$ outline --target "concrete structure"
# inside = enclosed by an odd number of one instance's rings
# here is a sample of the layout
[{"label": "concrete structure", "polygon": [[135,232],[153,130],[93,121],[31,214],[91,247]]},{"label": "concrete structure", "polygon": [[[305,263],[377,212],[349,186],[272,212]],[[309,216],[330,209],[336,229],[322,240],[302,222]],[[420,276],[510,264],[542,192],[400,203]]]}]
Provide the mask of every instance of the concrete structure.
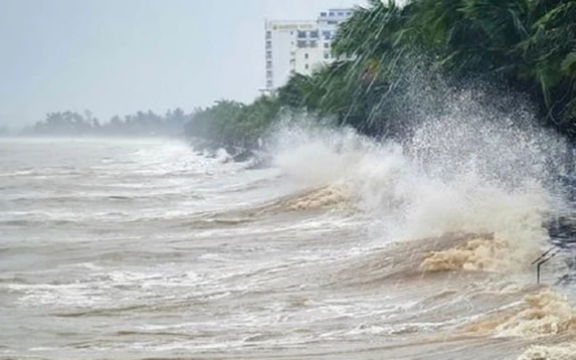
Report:
[{"label": "concrete structure", "polygon": [[309,75],[320,65],[330,63],[335,60],[331,53],[331,44],[339,24],[347,19],[352,13],[352,9],[331,9],[320,13],[316,20],[292,21],[266,21],[265,28],[265,34],[266,78],[265,91],[270,92],[285,84],[292,72]]}]

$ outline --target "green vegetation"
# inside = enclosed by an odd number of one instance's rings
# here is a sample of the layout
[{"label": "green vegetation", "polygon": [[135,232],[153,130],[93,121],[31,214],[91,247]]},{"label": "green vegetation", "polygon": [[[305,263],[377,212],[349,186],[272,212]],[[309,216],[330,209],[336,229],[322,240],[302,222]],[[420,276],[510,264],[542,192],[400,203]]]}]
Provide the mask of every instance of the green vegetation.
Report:
[{"label": "green vegetation", "polygon": [[[239,146],[253,146],[283,109],[303,111],[322,117],[334,118],[338,124],[351,126],[365,134],[381,137],[402,136],[410,127],[411,121],[419,116],[412,90],[417,82],[428,87],[433,94],[436,81],[457,88],[477,83],[486,84],[529,99],[542,125],[553,128],[574,141],[576,136],[576,0],[413,0],[401,8],[391,1],[371,0],[367,7],[355,9],[353,16],[340,26],[332,51],[339,61],[319,69],[310,76],[295,74],[273,96],[263,97],[248,105],[225,101],[195,112],[186,127],[187,135]],[[422,99],[433,107],[442,108],[442,99]]]},{"label": "green vegetation", "polygon": [[45,120],[41,121],[30,127],[26,128],[22,131],[22,135],[78,136],[78,135],[101,136],[175,136],[182,135],[184,126],[190,119],[190,115],[178,108],[173,111],[168,111],[164,116],[158,115],[151,111],[145,113],[140,111],[133,115],[127,115],[123,119],[116,115],[106,123],[101,123],[90,111],[86,111],[82,114],[75,112],[68,111],[62,112],[48,113]]},{"label": "green vegetation", "polygon": [[207,139],[212,141],[216,144],[241,148],[251,148],[255,147],[261,134],[267,129],[271,122],[278,115],[280,108],[280,102],[274,97],[262,96],[249,105],[245,105],[241,103],[232,101],[218,101],[214,106],[203,109],[198,109],[192,116],[192,120],[186,124],[185,131],[188,136],[203,139]]}]

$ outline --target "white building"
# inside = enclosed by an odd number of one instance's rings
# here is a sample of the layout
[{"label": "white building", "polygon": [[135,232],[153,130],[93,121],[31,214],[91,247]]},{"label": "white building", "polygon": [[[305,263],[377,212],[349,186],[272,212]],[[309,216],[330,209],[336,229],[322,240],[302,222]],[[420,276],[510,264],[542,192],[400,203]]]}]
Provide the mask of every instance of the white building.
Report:
[{"label": "white building", "polygon": [[332,40],[339,24],[353,14],[351,9],[329,9],[328,11],[322,12],[316,20],[294,21],[266,21],[265,27],[266,33],[265,51],[266,57],[266,91],[270,92],[286,83],[290,75],[294,72],[306,75],[311,74],[318,66],[335,61],[330,52]]}]

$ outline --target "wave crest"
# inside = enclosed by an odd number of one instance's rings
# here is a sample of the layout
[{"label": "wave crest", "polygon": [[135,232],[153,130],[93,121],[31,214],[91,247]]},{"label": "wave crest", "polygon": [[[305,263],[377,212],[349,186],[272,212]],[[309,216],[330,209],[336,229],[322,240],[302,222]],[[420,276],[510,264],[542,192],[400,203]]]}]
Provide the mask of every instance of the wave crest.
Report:
[{"label": "wave crest", "polygon": [[536,293],[526,295],[520,305],[506,311],[502,311],[466,326],[465,331],[470,334],[481,335],[486,335],[490,334],[496,337],[515,337],[530,338],[571,333],[576,332],[576,313],[565,297],[548,288],[546,288]]},{"label": "wave crest", "polygon": [[522,270],[526,268],[530,265],[530,261],[539,254],[538,247],[518,246],[509,240],[491,237],[475,238],[457,246],[443,251],[434,251],[429,254],[420,265],[420,269],[427,272],[432,272],[456,270],[491,271],[504,273],[512,271]]}]

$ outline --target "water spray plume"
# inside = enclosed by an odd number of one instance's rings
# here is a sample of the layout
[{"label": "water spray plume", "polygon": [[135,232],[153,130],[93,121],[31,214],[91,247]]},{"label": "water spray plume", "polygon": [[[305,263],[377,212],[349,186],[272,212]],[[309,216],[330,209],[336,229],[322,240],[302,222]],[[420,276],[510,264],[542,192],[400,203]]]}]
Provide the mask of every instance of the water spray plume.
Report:
[{"label": "water spray plume", "polygon": [[[443,93],[436,93],[434,97],[444,97],[445,105],[440,114],[432,110],[425,121],[416,123],[410,132],[410,136],[396,141],[377,142],[348,128],[340,129],[297,124],[278,128],[274,134],[275,165],[279,167],[290,177],[304,184],[317,186],[324,185],[339,187],[358,210],[373,217],[379,228],[383,242],[438,236],[451,232],[493,233],[495,239],[491,243],[463,245],[468,253],[462,263],[463,267],[485,267],[500,271],[525,269],[548,238],[544,225],[546,214],[552,211],[553,201],[548,185],[561,168],[565,144],[557,136],[538,127],[524,106],[504,113],[484,106],[488,95],[479,91],[456,91],[445,89]],[[501,104],[512,99],[494,99],[494,108],[502,108]],[[420,88],[422,101],[433,97]],[[418,108],[426,109],[430,104],[419,103]],[[454,250],[453,255],[461,257],[465,253]],[[418,98],[414,88],[413,98]]]}]

